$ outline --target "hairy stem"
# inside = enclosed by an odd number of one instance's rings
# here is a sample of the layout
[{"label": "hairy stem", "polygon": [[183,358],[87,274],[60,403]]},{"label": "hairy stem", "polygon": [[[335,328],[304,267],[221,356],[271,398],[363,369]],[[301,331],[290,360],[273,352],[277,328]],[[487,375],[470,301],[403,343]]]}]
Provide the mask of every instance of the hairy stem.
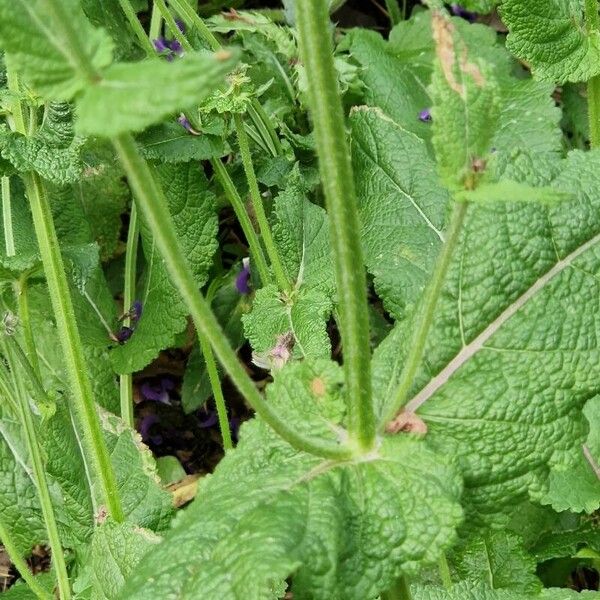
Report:
[{"label": "hairy stem", "polygon": [[29,308],[28,281],[26,274],[20,278],[20,279],[15,285],[15,290],[17,298],[19,319],[21,323],[23,331],[26,351],[28,355],[29,361],[34,371],[39,378],[40,374],[40,367],[31,324]]},{"label": "hairy stem", "polygon": [[0,185],[1,189],[2,203],[3,225],[5,241],[5,248],[6,256],[9,257],[15,256],[16,252],[14,239],[12,217],[11,193],[10,184],[10,178],[6,176],[2,176]]},{"label": "hairy stem", "polygon": [[162,24],[162,16],[156,4],[152,4],[152,9],[148,36],[151,41],[158,38],[160,35]]},{"label": "hairy stem", "polygon": [[193,25],[198,31],[202,37],[213,51],[217,51],[222,48],[221,44],[208,28],[204,21],[186,0],[168,0],[170,4],[188,26]]},{"label": "hairy stem", "polygon": [[152,54],[154,53],[154,49],[143,28],[131,3],[130,0],[118,0],[122,10],[126,17],[129,24],[136,36],[141,46],[147,53]]},{"label": "hairy stem", "polygon": [[54,600],[54,595],[49,593],[41,587],[36,578],[29,569],[28,565],[19,552],[17,545],[12,536],[9,529],[0,516],[0,540],[10,559],[22,578],[36,596],[41,600]]},{"label": "hairy stem", "polygon": [[[30,375],[33,380],[32,387],[40,393],[40,384],[33,383],[37,377],[17,341],[9,334],[5,338],[5,352],[13,378],[16,390],[19,417],[24,431],[34,479],[51,551],[52,561],[56,575],[60,600],[68,600],[72,597],[67,570],[50,493],[41,451],[34,422],[29,404],[29,399],[24,384],[23,372]],[[45,397],[45,392],[41,389],[43,396],[42,401]]]},{"label": "hairy stem", "polygon": [[[135,300],[136,286],[136,272],[139,237],[139,227],[136,206],[132,203],[126,246],[124,283],[123,302],[124,310],[129,312]],[[120,375],[120,408],[121,418],[126,422],[129,427],[134,428],[132,375],[128,373]],[[131,319],[128,315],[124,320],[124,326],[131,326]]]},{"label": "hairy stem", "polygon": [[281,291],[290,291],[290,284],[277,250],[265,212],[253,165],[248,137],[245,130],[242,118],[239,114],[235,114],[234,119],[237,137],[240,149],[242,161],[248,184],[254,212],[256,217],[260,233],[262,237],[269,260],[278,286]]},{"label": "hairy stem", "polygon": [[460,233],[467,209],[467,202],[455,202],[453,208],[446,240],[442,248],[429,284],[424,297],[409,346],[409,352],[396,391],[383,416],[380,426],[382,430],[388,422],[393,419],[406,402],[415,376],[422,360],[426,342],[433,319],[435,310],[452,256],[460,238]]},{"label": "hairy stem", "polygon": [[350,431],[360,448],[368,449],[373,445],[375,434],[375,422],[372,400],[366,275],[360,241],[360,229],[352,169],[349,156],[342,105],[338,92],[326,0],[296,0],[296,18],[299,29],[301,50],[308,77],[311,111],[316,137],[320,168],[325,194],[334,258],[346,382]]},{"label": "hairy stem", "polygon": [[115,521],[122,522],[124,517],[115,476],[96,410],[93,394],[74,311],[52,215],[45,188],[39,176],[35,172],[23,176],[25,186],[31,209],[34,226],[58,331],[71,391],[69,398],[72,403],[86,450],[86,456],[99,480],[100,490],[108,511]]},{"label": "hairy stem", "polygon": [[211,165],[220,184],[235,213],[248,243],[252,268],[256,267],[258,273],[263,286],[272,282],[272,277],[267,264],[258,236],[248,215],[242,199],[239,194],[225,167],[219,158],[211,159]]},{"label": "hairy stem", "polygon": [[189,310],[199,333],[204,336],[211,345],[217,357],[240,392],[263,420],[295,448],[323,457],[337,459],[349,458],[352,454],[351,449],[336,443],[327,442],[323,440],[305,437],[288,425],[284,418],[278,415],[260,394],[238,359],[208,304],[198,289],[192,273],[179,243],[173,222],[166,203],[163,190],[152,176],[147,163],[140,154],[131,135],[125,134],[112,140],[126,172],[139,210],[148,224],[171,279]]},{"label": "hairy stem", "polygon": [[381,596],[382,600],[411,600],[412,598],[409,585],[404,577],[401,577],[392,588],[382,593]]},{"label": "hairy stem", "polygon": [[[600,147],[600,75],[590,78],[587,84],[588,112],[590,136],[590,144],[592,148]],[[600,18],[598,12],[598,4],[597,0],[585,0],[585,18],[586,28],[588,33],[598,32],[600,28]]]}]

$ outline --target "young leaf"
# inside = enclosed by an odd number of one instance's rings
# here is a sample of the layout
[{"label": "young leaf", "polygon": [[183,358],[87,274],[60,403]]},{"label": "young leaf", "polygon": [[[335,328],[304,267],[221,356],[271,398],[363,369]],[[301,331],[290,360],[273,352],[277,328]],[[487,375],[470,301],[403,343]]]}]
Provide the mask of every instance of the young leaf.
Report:
[{"label": "young leaf", "polygon": [[541,563],[555,558],[574,557],[580,549],[586,547],[600,553],[600,532],[596,526],[591,522],[585,522],[577,529],[553,532],[549,532],[540,538],[532,549],[532,553],[537,561]]},{"label": "young leaf", "polygon": [[87,87],[78,103],[78,129],[81,133],[106,137],[114,137],[129,131],[135,132],[140,131],[174,113],[194,107],[224,82],[224,77],[234,64],[234,54],[228,51],[220,54],[200,53],[190,54],[172,63],[157,58],[135,63],[120,63],[107,68],[99,84]]},{"label": "young leaf", "polygon": [[361,221],[363,227],[362,238],[367,268],[374,277],[375,289],[384,302],[386,309],[397,319],[403,318],[412,308],[423,290],[442,240],[445,217],[449,196],[447,191],[440,186],[435,175],[435,165],[429,156],[424,143],[414,135],[392,121],[376,109],[361,108],[354,111],[351,118],[352,130],[352,153]]},{"label": "young leaf", "polygon": [[[594,306],[597,290],[597,249],[600,242],[600,222],[597,216],[600,191],[594,174],[600,165],[600,154],[573,152],[560,166],[558,178],[543,183],[574,196],[572,200],[549,206],[520,203],[516,198],[509,204],[471,207],[461,242],[452,263],[432,326],[421,369],[415,381],[406,410],[418,413],[428,426],[428,437],[436,448],[460,457],[466,484],[465,502],[471,513],[487,520],[527,493],[541,497],[551,464],[569,466],[580,454],[586,426],[579,410],[596,391],[595,331],[600,331]],[[376,396],[382,401],[393,389],[406,342],[406,330],[400,324],[377,354],[374,363]],[[539,182],[545,175],[533,172],[522,181]]]},{"label": "young leaf", "polygon": [[[70,99],[90,82],[91,74],[82,71],[76,61],[73,60],[72,49],[55,33],[60,16],[48,7],[48,3],[41,0],[1,0],[0,5],[0,45],[10,56],[14,65],[36,92],[50,99],[63,100]],[[65,0],[60,2],[68,17],[79,46],[95,69],[102,69],[111,63],[113,44],[106,31],[92,27],[81,9],[79,0]]]},{"label": "young leaf", "polygon": [[506,0],[502,3],[501,15],[510,32],[507,39],[507,46],[510,51],[530,65],[534,73],[537,77],[559,83],[585,81],[600,73],[600,35],[599,31],[587,32],[584,23],[583,2],[572,2],[568,0]]},{"label": "young leaf", "polygon": [[[131,338],[124,344],[113,349],[111,353],[111,359],[115,369],[121,373],[130,373],[142,369],[162,350],[169,347],[186,326],[188,312],[170,280],[148,228],[142,223],[141,233],[144,253],[147,264],[139,297],[143,306],[142,315]],[[181,243],[194,273],[199,289],[205,284],[216,248],[217,220],[214,195],[209,191],[206,178],[196,164],[161,165],[154,171],[163,186]]]}]

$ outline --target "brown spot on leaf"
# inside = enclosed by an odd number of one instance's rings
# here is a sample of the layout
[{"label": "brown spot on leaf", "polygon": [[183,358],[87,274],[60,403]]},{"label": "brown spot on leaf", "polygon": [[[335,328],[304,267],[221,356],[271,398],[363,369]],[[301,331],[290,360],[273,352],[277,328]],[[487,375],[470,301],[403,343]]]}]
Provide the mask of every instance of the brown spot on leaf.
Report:
[{"label": "brown spot on leaf", "polygon": [[98,525],[102,525],[106,520],[108,516],[108,511],[106,507],[104,506],[100,506],[97,513],[95,517],[96,524]]},{"label": "brown spot on leaf", "polygon": [[385,429],[386,433],[395,434],[401,432],[408,433],[412,433],[420,435],[425,435],[428,431],[426,423],[417,415],[412,412],[403,410],[397,415],[395,419],[391,421],[387,424]]},{"label": "brown spot on leaf", "polygon": [[318,377],[312,380],[310,385],[311,391],[314,396],[321,397],[325,395],[326,391],[326,385],[322,378]]}]

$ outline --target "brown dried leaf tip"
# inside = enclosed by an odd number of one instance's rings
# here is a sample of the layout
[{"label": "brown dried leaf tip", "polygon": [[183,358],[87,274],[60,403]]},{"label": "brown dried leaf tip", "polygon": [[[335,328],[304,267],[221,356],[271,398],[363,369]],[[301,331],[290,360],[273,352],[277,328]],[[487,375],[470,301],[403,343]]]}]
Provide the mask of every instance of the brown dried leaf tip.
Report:
[{"label": "brown dried leaf tip", "polygon": [[322,378],[317,377],[311,381],[310,388],[313,395],[317,397],[321,397],[325,395],[326,391],[326,385]]},{"label": "brown dried leaf tip", "polygon": [[444,76],[449,86],[463,98],[466,98],[467,91],[465,83],[461,81],[460,83],[456,80],[454,68],[458,58],[458,64],[459,70],[462,75],[469,75],[478,87],[484,87],[486,82],[478,66],[468,61],[467,48],[463,47],[459,57],[457,57],[454,41],[455,26],[437,10],[432,13],[432,28],[433,36],[436,46],[436,53]]},{"label": "brown dried leaf tip", "polygon": [[402,410],[396,417],[396,418],[388,423],[385,429],[386,433],[395,434],[402,432],[405,433],[413,433],[419,435],[424,435],[427,433],[428,429],[426,424],[419,416],[412,412]]}]

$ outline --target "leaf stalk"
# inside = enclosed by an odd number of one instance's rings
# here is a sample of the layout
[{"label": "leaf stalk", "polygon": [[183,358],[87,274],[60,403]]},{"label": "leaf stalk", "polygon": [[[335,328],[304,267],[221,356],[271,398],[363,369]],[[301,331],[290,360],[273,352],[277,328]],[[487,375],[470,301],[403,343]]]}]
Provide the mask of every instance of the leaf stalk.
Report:
[{"label": "leaf stalk", "polygon": [[[587,83],[588,113],[590,137],[590,144],[592,148],[600,147],[600,76],[593,76]],[[598,32],[600,28],[600,18],[598,12],[598,4],[597,0],[585,0],[585,22],[588,33]]]}]

